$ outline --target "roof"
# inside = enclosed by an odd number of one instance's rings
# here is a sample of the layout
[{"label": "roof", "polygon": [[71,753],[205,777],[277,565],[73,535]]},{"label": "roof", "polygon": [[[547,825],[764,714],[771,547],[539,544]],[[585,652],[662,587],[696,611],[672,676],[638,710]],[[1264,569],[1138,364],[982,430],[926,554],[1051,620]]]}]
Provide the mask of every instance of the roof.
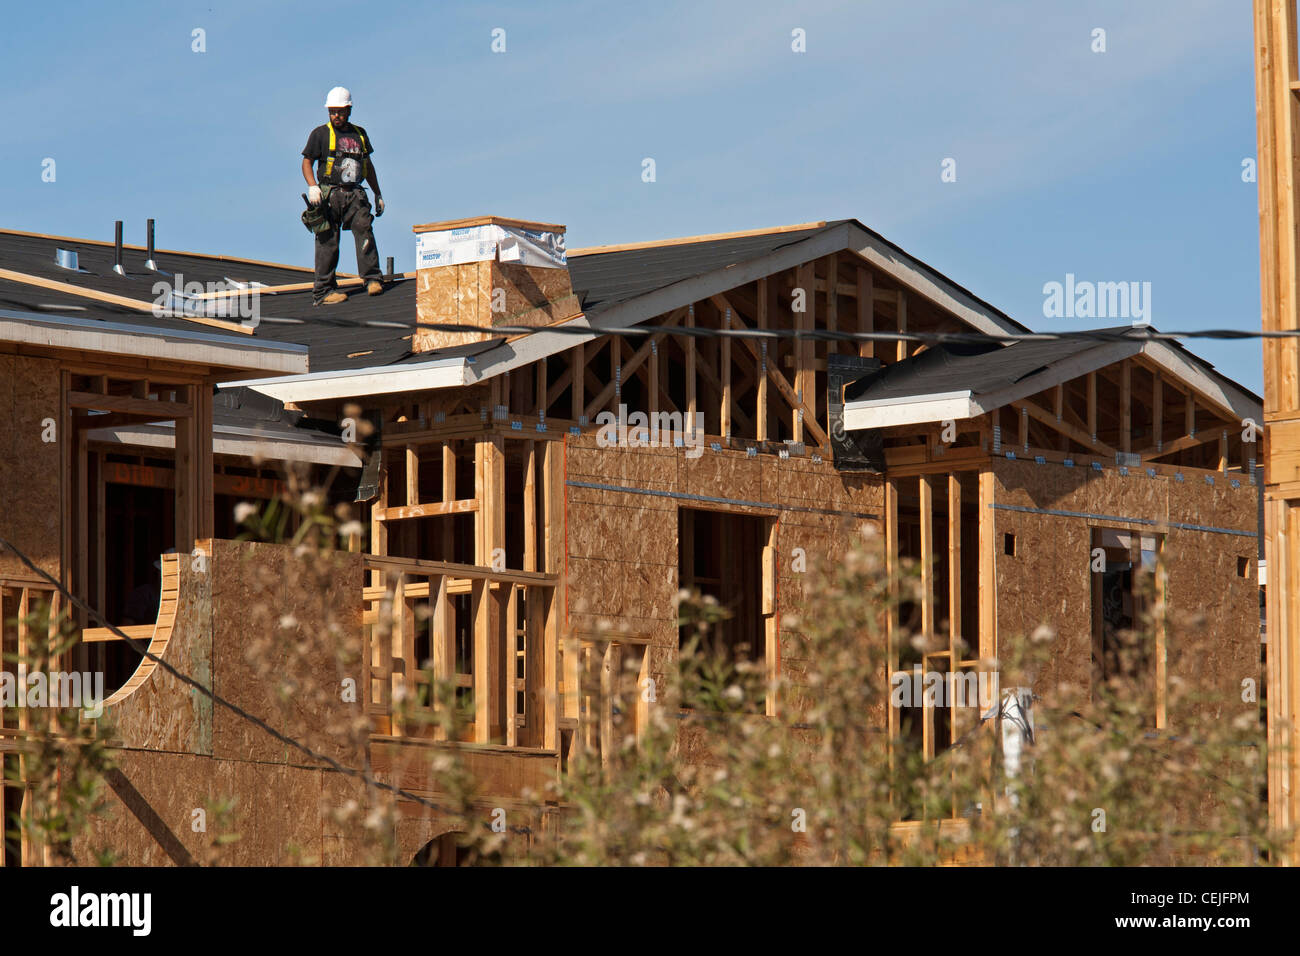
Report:
[{"label": "roof", "polygon": [[[222,283],[231,280],[275,286],[312,282],[312,269],[192,253],[155,251],[159,273],[145,268],[146,251],[139,247],[123,247],[124,277],[113,272],[113,244],[0,230],[0,269],[152,304],[159,298],[154,291],[157,282]],[[259,295],[262,322],[250,338],[307,346],[312,371],[395,361],[409,354],[409,330],[357,327],[354,323],[359,316],[371,321],[412,322],[415,314],[414,281],[398,280],[382,297],[364,296],[333,308],[347,311],[330,316],[329,310],[313,306],[310,291]],[[24,312],[75,316],[91,321],[108,321],[166,330],[210,331],[210,327],[180,318],[160,317],[148,312],[0,277],[0,307]],[[81,272],[66,271],[54,262],[57,248],[77,252]]]},{"label": "roof", "polygon": [[[1098,342],[1075,338],[1024,341],[1002,346],[995,343],[975,344],[946,344],[929,348],[910,359],[888,366],[874,379],[846,389],[846,399],[875,401],[913,397],[963,390],[979,395],[1012,385],[1052,366],[1062,360],[1094,349]],[[1130,327],[1097,331],[1122,332]]]},{"label": "roof", "polygon": [[695,276],[716,271],[765,255],[848,221],[842,220],[827,225],[797,231],[687,243],[672,242],[659,246],[590,253],[572,258],[569,262],[571,283],[575,293],[580,296],[585,314],[593,315],[643,294]]},{"label": "roof", "polygon": [[[776,228],[772,231],[695,237],[575,251],[569,262],[571,283],[584,311],[567,325],[592,328],[590,337],[547,331],[424,353],[411,352],[409,330],[357,324],[387,322],[408,326],[415,321],[415,281],[401,277],[381,297],[368,297],[358,288],[348,303],[326,308],[313,307],[309,290],[260,294],[261,321],[252,339],[297,343],[309,349],[311,379],[273,391],[281,400],[299,400],[289,393],[308,388],[313,397],[341,397],[472,384],[602,335],[602,328],[638,324],[686,304],[836,251],[852,251],[901,285],[929,299],[977,331],[1008,335],[1029,329],[853,218]],[[0,231],[0,267],[152,303],[159,274],[144,269],[145,250],[131,246],[124,250],[125,278],[112,272],[112,243]],[[1000,381],[1007,388],[1037,365],[1051,366],[1076,356],[1089,342],[1028,342],[1002,349],[991,363],[989,349],[980,357],[937,351],[922,364],[902,363],[877,385],[880,396],[896,398],[956,384],[973,394],[990,394]],[[203,328],[192,323],[0,279],[0,302],[32,313],[71,310],[86,320],[123,321],[165,329]],[[155,257],[160,268],[203,283],[233,280],[271,285],[304,284],[312,274],[306,267],[159,250]],[[1228,407],[1261,405],[1260,398],[1218,373],[1211,364],[1175,343],[1148,343],[1137,347],[1179,374],[1203,378],[1202,387],[1224,395]],[[54,264],[55,248],[77,250],[85,276],[68,272]],[[401,379],[391,377],[395,366],[401,366]]]},{"label": "roof", "polygon": [[1179,347],[1141,335],[1124,336],[1136,331],[1131,325],[1090,331],[1124,338],[1090,339],[1078,337],[1022,341],[1009,344],[943,344],[931,348],[846,387],[845,428],[856,430],[971,418],[1141,353],[1234,415],[1258,419],[1262,414],[1262,399],[1212,370],[1212,366]]},{"label": "roof", "polygon": [[126,321],[108,321],[75,313],[71,316],[0,309],[0,341],[52,348],[175,361],[235,370],[301,374],[307,370],[307,352],[303,346],[223,333],[189,323],[178,329],[172,324],[131,323],[131,316],[121,317]]}]

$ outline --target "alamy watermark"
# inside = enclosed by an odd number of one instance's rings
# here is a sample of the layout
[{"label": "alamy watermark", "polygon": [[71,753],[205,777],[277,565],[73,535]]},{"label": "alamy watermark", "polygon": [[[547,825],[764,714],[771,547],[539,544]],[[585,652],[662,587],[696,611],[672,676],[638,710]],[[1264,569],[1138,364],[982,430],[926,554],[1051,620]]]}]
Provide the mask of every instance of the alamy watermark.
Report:
[{"label": "alamy watermark", "polygon": [[260,293],[258,284],[245,285],[233,282],[220,281],[203,283],[197,281],[185,282],[182,274],[177,272],[172,283],[160,280],[153,285],[153,313],[157,318],[178,314],[191,317],[226,319],[254,328],[260,324]]},{"label": "alamy watermark", "polygon": [[697,410],[693,428],[686,428],[688,413],[674,412],[632,412],[629,416],[626,404],[619,404],[617,414],[605,410],[596,416],[597,433],[596,438],[598,447],[685,447],[687,458],[698,458],[703,453],[704,433],[704,413]]},{"label": "alamy watermark", "polygon": [[1050,281],[1044,284],[1042,291],[1044,295],[1043,314],[1045,318],[1076,318],[1131,319],[1134,325],[1148,325],[1151,320],[1151,281],[1095,282],[1087,280],[1076,280],[1074,273],[1067,273],[1064,282]]},{"label": "alamy watermark", "polygon": [[0,671],[0,708],[81,708],[87,718],[96,719],[102,715],[104,698],[104,672],[55,672],[28,671],[26,664],[19,661],[15,672]]},{"label": "alamy watermark", "polygon": [[898,708],[922,707],[979,706],[982,712],[999,702],[999,677],[996,671],[922,672],[919,668],[911,671],[895,671],[891,677],[891,706]]}]

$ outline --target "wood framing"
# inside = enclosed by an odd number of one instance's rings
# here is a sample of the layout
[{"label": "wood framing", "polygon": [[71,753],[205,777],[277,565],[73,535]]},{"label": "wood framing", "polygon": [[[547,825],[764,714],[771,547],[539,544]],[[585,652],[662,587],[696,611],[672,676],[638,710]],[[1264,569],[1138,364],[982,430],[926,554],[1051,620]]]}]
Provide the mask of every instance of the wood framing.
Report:
[{"label": "wood framing", "polygon": [[[1295,516],[1300,508],[1300,489],[1283,477],[1296,448],[1296,431],[1300,426],[1300,353],[1295,336],[1263,341],[1265,458],[1265,531],[1269,581],[1266,590],[1266,641],[1269,763],[1268,780],[1270,822],[1277,832],[1290,834],[1282,861],[1293,864],[1300,862],[1300,682],[1300,585],[1295,574],[1300,537]],[[1300,213],[1296,189],[1300,189],[1300,120],[1297,116],[1296,92],[1300,87],[1300,75],[1297,71],[1296,6],[1283,0],[1254,0],[1262,326],[1265,332],[1300,330],[1300,276],[1298,272]]]}]

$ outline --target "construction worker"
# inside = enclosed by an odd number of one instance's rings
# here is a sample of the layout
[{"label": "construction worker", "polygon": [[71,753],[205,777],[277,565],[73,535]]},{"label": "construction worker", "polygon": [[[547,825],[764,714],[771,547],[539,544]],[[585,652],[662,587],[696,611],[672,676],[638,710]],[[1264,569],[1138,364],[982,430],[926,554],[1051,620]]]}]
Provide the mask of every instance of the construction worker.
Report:
[{"label": "construction worker", "polygon": [[302,174],[309,187],[308,202],[314,206],[325,203],[331,227],[316,234],[314,305],[341,303],[348,297],[336,288],[335,271],[338,265],[340,233],[346,229],[353,233],[356,249],[358,272],[371,296],[383,293],[378,252],[372,229],[372,212],[362,182],[368,183],[374,193],[376,218],[384,213],[384,204],[371,156],[374,147],[364,129],[349,122],[352,102],[349,89],[335,86],[326,97],[329,123],[313,129],[303,151]]}]

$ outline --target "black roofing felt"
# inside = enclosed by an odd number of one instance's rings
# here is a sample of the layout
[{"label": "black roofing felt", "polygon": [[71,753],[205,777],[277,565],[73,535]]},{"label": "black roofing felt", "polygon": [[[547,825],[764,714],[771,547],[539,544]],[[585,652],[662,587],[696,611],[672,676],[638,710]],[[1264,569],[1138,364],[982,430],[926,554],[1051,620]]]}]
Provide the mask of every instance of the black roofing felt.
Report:
[{"label": "black roofing felt", "polygon": [[624,301],[676,282],[760,257],[848,221],[840,220],[821,226],[790,232],[581,255],[569,259],[569,266],[572,288],[581,296],[584,310],[589,316]]},{"label": "black roofing felt", "polygon": [[[412,353],[409,330],[355,326],[358,321],[414,322],[416,313],[414,280],[398,280],[379,297],[368,297],[361,288],[347,289],[349,301],[333,306],[314,307],[310,291],[260,296],[262,320],[255,337],[308,346],[311,372],[418,363],[462,354],[474,356],[502,340],[428,353]],[[1029,329],[856,220],[844,219],[796,231],[579,255],[568,260],[572,286],[590,316],[665,286],[757,258],[851,222],[931,279],[949,285],[1016,329]],[[124,249],[125,278],[112,273],[113,247],[71,240],[0,233],[0,267],[151,302],[154,284],[163,277],[144,269],[144,250]],[[1044,341],[1006,346],[994,361],[987,350],[977,362],[948,348],[949,359],[920,356],[928,364],[900,363],[870,385],[876,398],[960,388],[986,389],[982,383],[1017,374],[1021,362],[1045,364],[1093,345],[1089,342]],[[152,315],[0,279],[0,308],[56,314],[63,307],[67,315],[201,333],[206,326]],[[311,281],[312,270],[160,251],[155,258],[161,270],[204,283],[230,279],[280,285]],[[54,264],[56,248],[77,250],[85,275],[74,274]],[[1213,365],[1177,342],[1168,343],[1189,360],[1248,395],[1252,393],[1213,370]],[[906,384],[912,375],[935,376],[923,385]]]},{"label": "black roofing felt", "polygon": [[[971,345],[942,345],[929,348],[914,357],[886,367],[878,376],[857,383],[846,390],[846,400],[879,400],[919,396],[966,390],[975,395],[985,394],[1016,383],[1067,358],[1097,347],[1098,341],[1078,339],[1020,341],[1003,347],[994,343]],[[1125,331],[1129,326],[1104,331]]]},{"label": "black roofing felt", "polygon": [[[124,278],[113,272],[113,247],[69,240],[0,233],[0,268],[148,302],[156,301],[155,283],[216,283],[228,280],[284,285],[311,281],[313,272],[278,266],[171,253],[155,253],[155,260],[163,275],[145,269],[146,254],[143,250],[123,249]],[[345,289],[350,301],[333,306],[314,307],[310,291],[261,295],[258,302],[263,321],[254,337],[308,346],[311,371],[322,371],[391,363],[410,354],[409,331],[360,327],[338,319],[412,322],[415,315],[415,282],[403,279],[390,285],[383,296],[370,297],[360,288]],[[0,307],[127,323],[159,329],[201,332],[210,327],[180,319],[162,318],[140,311],[12,281],[0,280]],[[55,265],[57,248],[78,252],[80,272],[75,273]],[[290,325],[273,319],[300,320]]]},{"label": "black roofing felt", "polygon": [[[261,295],[259,302],[262,318],[255,337],[307,345],[311,372],[412,363],[481,352],[495,343],[428,353],[411,353],[409,331],[355,326],[356,321],[412,322],[416,314],[414,281],[404,280],[390,285],[383,296],[369,297],[360,289],[345,289],[350,300],[334,306],[313,306],[310,291]],[[276,285],[309,282],[312,272],[276,266],[161,252],[154,255],[158,268],[173,275],[163,277],[146,269],[144,250],[123,249],[124,278],[112,272],[113,247],[71,240],[0,233],[0,267],[148,302],[155,301],[154,284],[160,281],[174,282],[177,273],[187,282],[221,282],[230,279]],[[658,288],[756,258],[847,221],[842,220],[799,231],[576,256],[569,263],[572,286],[590,315]],[[150,314],[0,279],[0,306],[18,310],[55,312],[65,307],[80,317],[118,320],[163,329],[203,330],[202,326],[176,319],[155,318]],[[77,252],[83,275],[56,266],[55,251],[61,248]]]},{"label": "black roofing felt", "polygon": [[244,386],[220,389],[213,397],[213,421],[216,426],[236,427],[255,430],[269,437],[281,437],[296,441],[310,440],[323,445],[342,445],[338,422],[308,418],[303,412],[286,410],[283,402]]}]

